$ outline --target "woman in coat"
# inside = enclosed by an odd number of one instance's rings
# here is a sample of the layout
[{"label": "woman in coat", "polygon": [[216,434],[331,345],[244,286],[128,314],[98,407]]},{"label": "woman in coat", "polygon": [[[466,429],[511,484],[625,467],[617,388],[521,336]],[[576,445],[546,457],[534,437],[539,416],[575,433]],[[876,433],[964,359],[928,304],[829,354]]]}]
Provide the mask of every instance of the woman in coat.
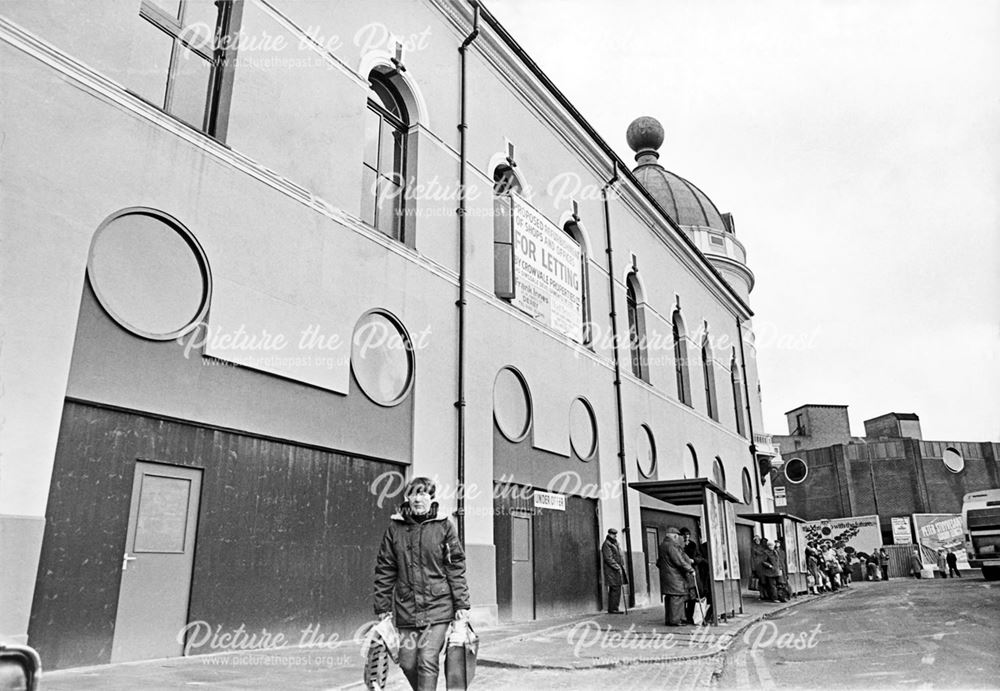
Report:
[{"label": "woman in coat", "polygon": [[404,492],[404,502],[385,531],[376,561],[374,595],[374,607],[377,617],[384,618],[395,615],[395,623],[400,633],[399,663],[413,691],[431,691],[436,688],[439,669],[439,657],[444,644],[448,626],[453,620],[466,619],[470,605],[465,575],[465,556],[455,528],[448,518],[437,514],[439,504],[432,502],[437,488],[429,478],[419,477],[410,481]]}]

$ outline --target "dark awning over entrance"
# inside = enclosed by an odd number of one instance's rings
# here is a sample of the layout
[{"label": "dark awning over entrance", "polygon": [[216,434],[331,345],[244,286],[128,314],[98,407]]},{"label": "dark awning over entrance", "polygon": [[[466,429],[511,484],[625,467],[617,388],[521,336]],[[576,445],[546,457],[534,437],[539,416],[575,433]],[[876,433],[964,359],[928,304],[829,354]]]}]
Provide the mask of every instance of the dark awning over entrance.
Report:
[{"label": "dark awning over entrance", "polygon": [[783,520],[790,520],[796,523],[803,523],[807,521],[791,514],[775,512],[769,513],[750,513],[740,514],[738,517],[764,524],[782,524]]},{"label": "dark awning over entrance", "polygon": [[[704,504],[704,490],[707,489],[728,501],[736,504],[743,503],[734,496],[718,486],[708,478],[698,478],[664,481],[644,481],[628,483],[630,487],[659,500],[679,506],[700,505]],[[743,517],[750,516],[744,513]]]}]

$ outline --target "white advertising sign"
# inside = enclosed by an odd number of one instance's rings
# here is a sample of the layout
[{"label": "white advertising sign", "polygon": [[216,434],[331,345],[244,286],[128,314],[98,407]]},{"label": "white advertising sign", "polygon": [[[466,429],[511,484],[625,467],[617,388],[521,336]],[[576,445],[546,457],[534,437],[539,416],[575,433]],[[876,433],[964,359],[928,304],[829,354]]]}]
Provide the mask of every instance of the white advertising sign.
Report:
[{"label": "white advertising sign", "polygon": [[512,304],[537,320],[579,342],[583,340],[581,258],[581,247],[569,236],[518,197],[512,196],[512,220],[514,235],[514,268],[516,292]]},{"label": "white advertising sign", "polygon": [[958,560],[958,569],[970,569],[964,547],[964,540],[961,514],[913,514],[913,523],[919,546],[923,565],[933,568],[938,562],[941,553],[954,552]]},{"label": "white advertising sign", "polygon": [[805,522],[804,527],[808,545],[815,548],[821,548],[824,543],[828,541],[834,545],[840,543],[847,547],[853,547],[855,551],[871,554],[872,550],[883,546],[878,515],[869,515],[843,518],[827,519]]},{"label": "white advertising sign", "polygon": [[910,519],[907,517],[891,517],[893,537],[893,543],[897,545],[912,544],[913,541],[910,526]]}]

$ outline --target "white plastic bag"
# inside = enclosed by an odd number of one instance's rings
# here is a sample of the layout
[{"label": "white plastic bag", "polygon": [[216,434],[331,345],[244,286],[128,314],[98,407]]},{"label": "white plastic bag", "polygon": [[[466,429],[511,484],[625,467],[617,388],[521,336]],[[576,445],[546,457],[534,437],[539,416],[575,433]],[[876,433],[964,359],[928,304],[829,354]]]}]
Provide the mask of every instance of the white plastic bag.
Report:
[{"label": "white plastic bag", "polygon": [[361,653],[362,657],[367,657],[370,648],[376,641],[381,642],[385,646],[390,657],[394,663],[398,663],[398,659],[400,644],[400,637],[398,631],[394,625],[390,616],[382,619],[375,625],[369,629],[362,643]]}]

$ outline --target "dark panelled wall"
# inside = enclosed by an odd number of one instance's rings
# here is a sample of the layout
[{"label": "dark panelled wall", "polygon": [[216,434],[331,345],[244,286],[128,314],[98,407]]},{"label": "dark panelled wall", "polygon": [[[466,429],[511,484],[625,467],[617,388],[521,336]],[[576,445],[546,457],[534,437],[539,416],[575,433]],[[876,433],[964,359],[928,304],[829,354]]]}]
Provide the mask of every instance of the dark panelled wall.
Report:
[{"label": "dark panelled wall", "polygon": [[143,460],[204,468],[189,617],[229,631],[245,625],[247,631],[283,632],[297,642],[304,627],[320,625],[322,633],[349,635],[371,616],[371,587],[376,549],[393,507],[379,507],[368,486],[380,475],[403,467],[241,434],[67,401],[63,416],[47,510],[45,532],[29,630],[29,643],[38,649],[48,669],[108,662],[110,658],[135,460]]},{"label": "dark panelled wall", "polygon": [[531,499],[533,488],[521,485],[498,485],[495,491],[494,541],[496,552],[498,618],[502,621],[509,621],[512,614],[511,565],[511,515],[513,511],[531,514],[533,543],[535,616],[539,619],[551,616],[601,610],[600,537],[598,533],[597,500],[570,496],[566,497],[566,511],[534,509]]},{"label": "dark panelled wall", "polygon": [[535,513],[533,520],[533,532],[536,548],[534,553],[536,618],[540,618],[601,609],[600,572],[600,544],[596,500],[567,496],[565,511],[542,510]]},{"label": "dark panelled wall", "polygon": [[[535,448],[531,444],[531,436],[519,443],[511,443],[494,426],[494,479],[498,483],[494,496],[494,542],[496,550],[497,593],[498,615],[502,621],[511,617],[511,578],[510,511],[517,510],[531,513],[534,545],[534,586],[536,618],[600,609],[600,544],[597,495],[600,491],[597,461],[583,462],[575,454],[568,458]],[[566,511],[535,510],[531,498],[534,488],[566,494]],[[569,481],[549,484],[558,476]],[[573,496],[572,491],[585,496]]]}]

